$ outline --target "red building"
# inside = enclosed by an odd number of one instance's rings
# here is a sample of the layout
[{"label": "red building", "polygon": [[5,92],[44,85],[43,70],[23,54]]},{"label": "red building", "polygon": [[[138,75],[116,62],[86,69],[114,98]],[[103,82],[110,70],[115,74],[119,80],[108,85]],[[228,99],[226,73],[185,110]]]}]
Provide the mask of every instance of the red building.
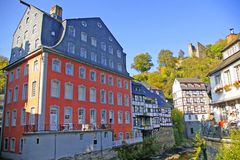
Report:
[{"label": "red building", "polygon": [[44,132],[46,133],[68,131],[84,131],[109,128],[113,129],[114,136],[115,140],[131,138],[132,129],[130,91],[130,78],[126,68],[126,56],[122,48],[100,18],[82,18],[62,20],[62,8],[58,6],[54,6],[49,14],[29,4],[22,2],[27,8],[13,36],[13,42],[11,58],[9,64],[5,69],[8,73],[8,77],[6,89],[6,99],[4,111],[4,121],[2,141],[2,153],[21,154],[24,141],[23,135]]}]

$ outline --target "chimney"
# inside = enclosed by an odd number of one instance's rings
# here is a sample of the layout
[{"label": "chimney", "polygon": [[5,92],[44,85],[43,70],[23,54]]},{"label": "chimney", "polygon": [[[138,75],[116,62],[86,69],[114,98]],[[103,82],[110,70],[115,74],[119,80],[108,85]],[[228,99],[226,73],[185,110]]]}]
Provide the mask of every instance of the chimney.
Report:
[{"label": "chimney", "polygon": [[50,11],[50,15],[54,18],[60,20],[62,20],[62,8],[60,6],[56,5],[52,7]]},{"label": "chimney", "polygon": [[229,44],[237,38],[237,34],[234,33],[234,29],[232,28],[230,29],[230,33],[231,34],[227,35],[226,40],[227,38],[227,44]]}]

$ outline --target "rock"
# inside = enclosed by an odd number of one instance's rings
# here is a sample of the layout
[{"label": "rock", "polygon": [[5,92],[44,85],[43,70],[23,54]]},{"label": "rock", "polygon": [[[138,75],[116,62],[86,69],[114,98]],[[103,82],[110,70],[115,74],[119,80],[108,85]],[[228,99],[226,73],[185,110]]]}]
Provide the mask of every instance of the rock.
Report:
[{"label": "rock", "polygon": [[177,160],[181,157],[180,156],[179,154],[175,154],[170,157],[164,159],[166,160]]}]

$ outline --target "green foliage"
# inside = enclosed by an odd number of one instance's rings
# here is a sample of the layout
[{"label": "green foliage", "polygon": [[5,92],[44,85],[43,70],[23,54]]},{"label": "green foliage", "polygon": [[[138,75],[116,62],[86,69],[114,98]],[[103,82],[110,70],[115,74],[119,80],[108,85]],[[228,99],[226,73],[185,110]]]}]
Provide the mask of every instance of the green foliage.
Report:
[{"label": "green foliage", "polygon": [[184,135],[183,137],[184,133],[183,134],[184,130],[184,120],[183,113],[177,109],[175,107],[172,111],[172,117],[174,128],[174,136],[176,144],[176,145],[180,145],[183,141],[184,139]]},{"label": "green foliage", "polygon": [[231,133],[231,143],[229,144],[223,144],[223,145],[218,154],[217,155],[216,160],[240,160],[240,151],[239,153],[240,149],[240,130],[232,130]]},{"label": "green foliage", "polygon": [[146,72],[150,70],[153,65],[152,61],[152,57],[148,54],[150,53],[144,53],[140,54],[134,57],[134,62],[131,66],[131,68],[135,68],[134,69],[141,72],[142,74],[142,72]]},{"label": "green foliage", "polygon": [[178,58],[184,58],[185,52],[184,51],[180,49],[178,53]]},{"label": "green foliage", "polygon": [[206,51],[206,56],[213,59],[220,59],[218,60],[222,59],[222,55],[221,51],[227,44],[226,39],[222,40],[224,39],[221,39],[214,44],[210,44],[206,46],[206,50],[205,53]]},{"label": "green foliage", "polygon": [[201,136],[200,133],[201,132],[197,132],[194,140],[193,143],[195,151],[192,155],[192,160],[199,160],[199,156],[200,158],[202,151],[201,153],[202,149],[202,147],[201,149],[202,144],[204,141]]},{"label": "green foliage", "polygon": [[0,93],[4,93],[3,92],[6,80],[6,75],[2,69],[3,68],[8,65],[8,59],[5,57],[0,55]]},{"label": "green foliage", "polygon": [[175,58],[173,57],[173,53],[169,50],[161,50],[158,55],[158,58],[159,68],[162,67],[169,67],[174,68],[175,64]]},{"label": "green foliage", "polygon": [[132,145],[124,144],[121,148],[116,151],[118,151],[118,155],[120,159],[126,160],[130,160],[143,159],[156,154],[157,153],[161,150],[161,148],[160,144],[159,144],[154,136],[152,136],[144,139],[143,143],[139,144]]}]

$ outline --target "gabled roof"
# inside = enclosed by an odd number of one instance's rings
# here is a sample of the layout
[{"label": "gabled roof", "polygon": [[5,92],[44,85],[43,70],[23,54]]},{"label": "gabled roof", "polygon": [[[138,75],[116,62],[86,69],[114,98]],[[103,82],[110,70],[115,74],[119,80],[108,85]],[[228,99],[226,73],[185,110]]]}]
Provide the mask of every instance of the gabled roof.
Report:
[{"label": "gabled roof", "polygon": [[175,79],[181,83],[203,83],[200,79],[196,78],[177,78]]},{"label": "gabled roof", "polygon": [[215,73],[230,65],[238,60],[240,60],[240,51],[238,51],[238,52],[232,55],[226,59],[222,61],[223,62],[219,64],[219,66],[212,71],[211,72],[210,71],[208,75],[210,76]]}]

